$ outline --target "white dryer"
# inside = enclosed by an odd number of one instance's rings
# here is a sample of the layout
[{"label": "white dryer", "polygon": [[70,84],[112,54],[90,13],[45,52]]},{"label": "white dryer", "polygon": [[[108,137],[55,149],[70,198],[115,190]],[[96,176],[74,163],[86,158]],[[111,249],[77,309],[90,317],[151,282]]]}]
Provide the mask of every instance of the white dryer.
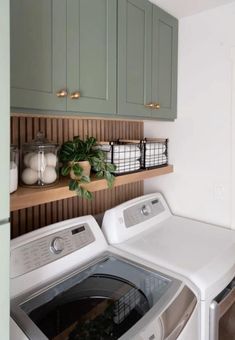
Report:
[{"label": "white dryer", "polygon": [[177,338],[181,340],[189,340],[186,332],[188,324],[194,325],[196,337],[198,319],[197,308],[197,300],[194,290],[189,287],[179,278],[169,275],[167,271],[160,271],[154,266],[143,260],[136,261],[122,251],[108,245],[98,225],[93,217],[85,216],[55,224],[32,232],[15,239],[11,243],[11,340],[47,340],[71,340],[75,339],[90,340],[112,340],[116,339],[125,340],[173,340]]},{"label": "white dryer", "polygon": [[105,212],[102,229],[109,243],[128,257],[132,255],[135,260],[144,259],[150,263],[156,265],[160,271],[167,269],[171,271],[172,275],[181,275],[188,284],[192,283],[198,287],[200,298],[200,334],[197,338],[192,328],[187,339],[216,340],[221,339],[221,334],[226,334],[228,340],[235,339],[234,331],[235,313],[235,231],[195,221],[191,219],[175,216],[171,213],[165,200],[161,194],[157,193],[136,198]]}]

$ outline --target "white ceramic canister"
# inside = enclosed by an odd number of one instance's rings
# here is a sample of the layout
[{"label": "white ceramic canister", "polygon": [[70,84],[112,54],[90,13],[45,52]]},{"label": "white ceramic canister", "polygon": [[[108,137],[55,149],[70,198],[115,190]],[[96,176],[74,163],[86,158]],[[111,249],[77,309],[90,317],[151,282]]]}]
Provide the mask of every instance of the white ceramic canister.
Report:
[{"label": "white ceramic canister", "polygon": [[18,174],[19,156],[19,151],[16,145],[11,145],[10,150],[10,193],[12,193],[16,191],[18,187]]},{"label": "white ceramic canister", "polygon": [[24,186],[29,186],[37,188],[54,185],[58,180],[59,173],[58,168],[58,144],[52,143],[47,140],[42,132],[38,132],[37,137],[30,143],[25,143],[22,147],[21,172],[21,184]]}]

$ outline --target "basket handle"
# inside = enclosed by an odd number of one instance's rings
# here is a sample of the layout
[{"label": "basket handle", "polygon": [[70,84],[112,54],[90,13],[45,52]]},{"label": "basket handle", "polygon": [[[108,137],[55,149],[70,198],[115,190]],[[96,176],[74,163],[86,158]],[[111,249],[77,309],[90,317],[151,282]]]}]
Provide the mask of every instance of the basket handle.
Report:
[{"label": "basket handle", "polygon": [[137,144],[138,143],[139,145],[140,141],[141,140],[131,140],[123,139],[119,139],[118,142],[128,143],[132,144],[130,143]]},{"label": "basket handle", "polygon": [[168,140],[165,138],[146,138],[142,141],[149,142],[157,142],[164,143]]}]

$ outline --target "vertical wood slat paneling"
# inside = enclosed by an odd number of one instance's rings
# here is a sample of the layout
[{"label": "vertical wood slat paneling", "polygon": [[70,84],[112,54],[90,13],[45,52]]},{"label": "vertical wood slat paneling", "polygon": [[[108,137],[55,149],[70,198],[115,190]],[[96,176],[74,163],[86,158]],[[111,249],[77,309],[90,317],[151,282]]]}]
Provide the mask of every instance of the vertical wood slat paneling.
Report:
[{"label": "vertical wood slat paneling", "polygon": [[139,196],[143,194],[143,183],[141,180],[140,182],[129,184],[112,189],[109,189],[95,193],[92,202],[76,197],[41,205],[35,207],[19,210],[11,213],[11,231],[12,239],[29,231],[35,230],[44,226],[67,219],[89,214],[95,215],[96,214],[102,213],[106,210],[125,201]]},{"label": "vertical wood slat paneling", "polygon": [[[97,140],[108,141],[118,139],[139,139],[143,138],[143,122],[139,121],[126,121],[94,119],[90,119],[75,117],[56,117],[13,114],[11,118],[11,143],[17,145],[20,149],[23,143],[32,141],[35,138],[38,131],[42,131],[48,140],[59,144],[78,135],[82,138],[93,135]],[[143,194],[143,182],[141,181],[136,183],[124,185],[119,187],[94,193],[94,199],[89,201],[76,197],[71,198],[16,211],[11,214],[11,232],[12,238],[53,223],[67,219],[88,214],[99,214],[112,207],[125,201]]]},{"label": "vertical wood slat paneling", "polygon": [[104,141],[114,140],[119,138],[124,139],[138,139],[143,138],[143,122],[139,121],[120,121],[96,119],[89,119],[74,117],[58,117],[19,115],[13,114],[11,118],[11,143],[20,146],[25,142],[29,142],[36,137],[37,132],[42,131],[47,139],[56,143],[61,144],[65,141],[72,138],[74,136],[78,135],[82,138],[84,138],[88,135],[92,135],[98,139],[96,140],[106,140]]}]

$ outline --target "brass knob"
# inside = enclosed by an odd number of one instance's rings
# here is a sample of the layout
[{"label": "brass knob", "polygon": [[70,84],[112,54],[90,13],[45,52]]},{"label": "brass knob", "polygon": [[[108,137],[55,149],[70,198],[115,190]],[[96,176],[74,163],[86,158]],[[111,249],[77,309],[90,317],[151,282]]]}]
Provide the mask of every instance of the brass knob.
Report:
[{"label": "brass knob", "polygon": [[160,109],[160,104],[159,103],[155,103],[154,105],[154,109]]},{"label": "brass knob", "polygon": [[71,93],[70,98],[73,99],[79,99],[80,97],[80,92],[78,91]]},{"label": "brass knob", "polygon": [[68,94],[66,89],[61,89],[63,90],[58,91],[56,94],[58,98],[63,98],[67,97]]},{"label": "brass knob", "polygon": [[155,108],[155,104],[153,103],[148,103],[150,104],[145,104],[145,107],[149,109],[154,109]]}]

